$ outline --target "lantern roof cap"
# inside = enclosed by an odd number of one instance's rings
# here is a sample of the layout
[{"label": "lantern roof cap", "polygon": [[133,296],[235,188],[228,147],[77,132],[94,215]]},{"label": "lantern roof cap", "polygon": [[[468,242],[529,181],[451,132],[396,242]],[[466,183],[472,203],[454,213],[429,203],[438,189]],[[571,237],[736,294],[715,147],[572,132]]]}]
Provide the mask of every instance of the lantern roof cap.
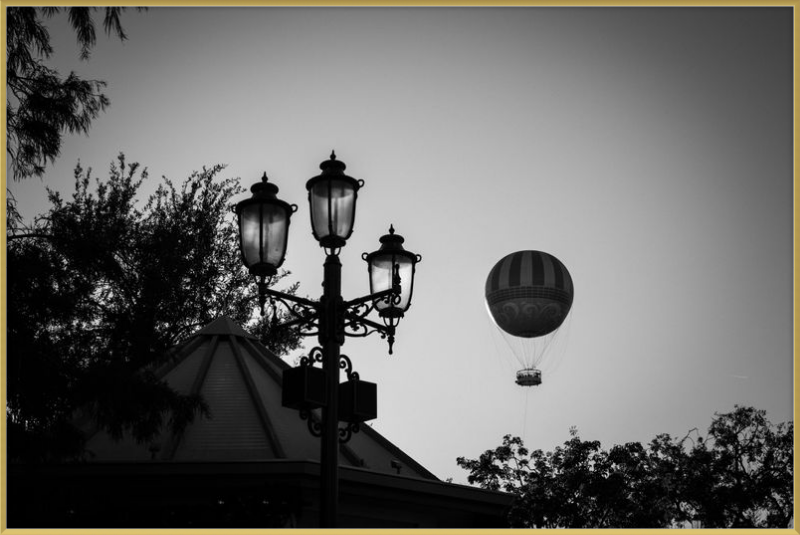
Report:
[{"label": "lantern roof cap", "polygon": [[273,183],[269,182],[266,172],[264,172],[261,181],[254,183],[249,190],[254,194],[254,197],[275,197],[275,196],[279,190],[278,186]]},{"label": "lantern roof cap", "polygon": [[370,253],[362,253],[362,259],[369,262],[378,255],[387,254],[397,254],[409,258],[412,262],[416,263],[422,260],[422,256],[407,250],[403,246],[404,238],[400,235],[395,233],[394,226],[390,224],[389,233],[382,236],[379,240],[381,244],[379,249]]},{"label": "lantern roof cap", "polygon": [[355,191],[364,186],[364,180],[354,178],[344,173],[346,166],[344,162],[337,159],[335,152],[332,151],[330,159],[323,161],[319,166],[322,171],[322,173],[309,179],[306,184],[306,188],[310,190],[319,182],[334,179],[348,181]]},{"label": "lantern roof cap", "polygon": [[346,169],[346,165],[343,161],[337,160],[336,155],[334,150],[331,153],[330,159],[322,162],[319,167],[325,173],[340,173]]},{"label": "lantern roof cap", "polygon": [[401,244],[404,242],[404,238],[400,235],[395,233],[394,227],[390,223],[389,233],[382,236],[379,240],[381,244],[389,245],[390,244],[396,244],[396,248],[403,249]]}]

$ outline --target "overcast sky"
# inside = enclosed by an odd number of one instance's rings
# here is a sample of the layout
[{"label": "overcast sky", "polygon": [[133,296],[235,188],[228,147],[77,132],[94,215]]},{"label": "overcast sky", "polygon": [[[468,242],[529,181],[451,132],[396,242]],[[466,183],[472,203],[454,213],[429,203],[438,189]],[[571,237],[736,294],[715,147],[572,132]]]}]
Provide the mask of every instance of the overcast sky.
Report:
[{"label": "overcast sky", "polygon": [[[649,440],[662,431],[681,436],[696,426],[704,432],[714,412],[731,411],[736,403],[766,409],[772,422],[792,420],[792,132],[792,8],[260,8],[159,8],[123,14],[129,41],[100,38],[89,62],[80,62],[73,35],[63,30],[63,17],[50,21],[59,69],[107,81],[111,107],[95,121],[89,136],[66,137],[61,157],[43,178],[10,185],[25,218],[46,210],[44,185],[69,193],[77,160],[101,177],[119,152],[149,168],[153,190],[161,174],[180,182],[194,170],[221,163],[248,188],[265,170],[285,201],[300,205],[291,226],[286,264],[303,295],[320,296],[324,254],[310,233],[305,184],[333,149],[365,187],[360,193],[354,234],[341,254],[346,300],[368,292],[367,270],[360,254],[374,250],[392,223],[409,249],[421,255],[412,307],[400,325],[393,357],[379,338],[348,339],[343,349],[363,379],[378,383],[379,415],[373,427],[441,478],[467,479],[454,458],[473,457],[500,444],[503,434],[522,435],[527,446],[549,450],[568,439],[570,426],[605,445]],[[546,251],[558,257],[570,270],[577,293],[561,344],[552,351],[542,386],[524,389],[513,382],[518,365],[486,313],[483,292],[487,273],[501,257],[524,248]]]}]

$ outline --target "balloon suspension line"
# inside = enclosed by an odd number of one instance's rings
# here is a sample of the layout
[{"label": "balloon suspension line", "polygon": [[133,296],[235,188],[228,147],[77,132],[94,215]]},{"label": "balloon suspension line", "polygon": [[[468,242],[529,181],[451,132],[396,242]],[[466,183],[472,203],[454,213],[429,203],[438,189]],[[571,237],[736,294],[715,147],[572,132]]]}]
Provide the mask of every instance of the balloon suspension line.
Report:
[{"label": "balloon suspension line", "polygon": [[524,406],[522,438],[524,442],[527,438],[526,432],[527,428],[527,418],[529,401],[530,391],[530,387],[525,387],[525,401]]}]

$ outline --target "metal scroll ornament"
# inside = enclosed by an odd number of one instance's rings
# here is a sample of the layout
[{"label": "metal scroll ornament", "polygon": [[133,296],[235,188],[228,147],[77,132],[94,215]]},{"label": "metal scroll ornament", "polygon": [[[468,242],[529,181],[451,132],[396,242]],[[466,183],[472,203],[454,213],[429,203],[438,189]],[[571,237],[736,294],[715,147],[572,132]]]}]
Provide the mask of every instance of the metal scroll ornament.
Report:
[{"label": "metal scroll ornament", "polygon": [[[306,421],[309,432],[316,437],[321,437],[323,432],[321,423],[318,418],[314,415],[310,409],[301,409],[299,412],[300,419]],[[308,356],[302,356],[300,359],[300,366],[308,366],[312,367],[317,363],[322,363],[323,359],[323,351],[321,347],[315,347],[310,351]],[[352,436],[360,431],[360,425],[356,422],[350,422],[344,427],[338,429],[338,441],[343,444],[348,442]],[[355,381],[359,379],[359,373],[353,370],[353,365],[351,360],[347,355],[341,354],[339,362],[339,369],[344,370],[348,380]]]}]

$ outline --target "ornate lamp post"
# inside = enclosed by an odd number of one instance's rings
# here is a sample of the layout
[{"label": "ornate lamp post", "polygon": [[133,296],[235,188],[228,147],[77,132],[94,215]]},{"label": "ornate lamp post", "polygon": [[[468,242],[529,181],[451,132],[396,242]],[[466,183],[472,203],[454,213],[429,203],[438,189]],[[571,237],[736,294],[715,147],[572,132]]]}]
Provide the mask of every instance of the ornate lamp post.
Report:
[{"label": "ornate lamp post", "polygon": [[[267,298],[280,301],[294,318],[281,327],[296,326],[304,336],[317,335],[320,344],[301,360],[301,366],[285,371],[283,379],[283,405],[300,410],[300,417],[308,421],[309,430],[321,439],[321,527],[336,527],[338,508],[338,451],[340,442],[346,442],[359,428],[359,423],[376,417],[376,385],[360,380],[349,358],[339,352],[347,336],[366,336],[375,332],[388,340],[391,355],[396,326],[410,305],[416,264],[422,257],[405,250],[402,245],[404,239],[390,227],[389,233],[380,239],[381,249],[361,256],[368,263],[371,294],[345,302],[341,294],[341,265],[338,255],[352,233],[355,216],[357,192],[365,183],[344,174],[346,166],[332,153],[330,159],[320,164],[321,174],[308,180],[307,186],[313,235],[325,250],[323,293],[318,302],[286,294],[267,288],[266,278],[276,274],[285,257],[290,217],[297,208],[277,198],[278,187],[267,181],[266,173],[251,189],[253,196],[237,204],[235,210],[238,215],[242,258],[250,273],[257,277],[262,316]],[[382,325],[367,318],[375,308],[383,321]],[[346,369],[348,381],[339,384],[339,369]],[[321,408],[321,422],[317,422],[311,410]],[[321,369],[314,368],[315,362],[321,362]],[[346,422],[346,427],[339,428],[339,421]]]}]

